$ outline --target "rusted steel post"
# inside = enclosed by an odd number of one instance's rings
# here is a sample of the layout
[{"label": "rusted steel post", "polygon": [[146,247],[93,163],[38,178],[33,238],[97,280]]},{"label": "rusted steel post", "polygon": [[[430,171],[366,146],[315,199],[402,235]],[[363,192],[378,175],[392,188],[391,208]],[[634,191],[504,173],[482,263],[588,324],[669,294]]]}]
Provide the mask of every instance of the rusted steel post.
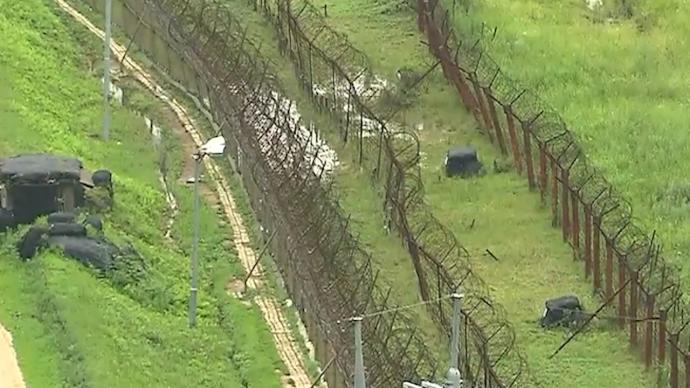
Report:
[{"label": "rusted steel post", "polygon": [[515,168],[520,175],[522,172],[522,156],[519,147],[517,135],[515,127],[515,121],[512,110],[509,106],[504,107],[504,111],[506,118],[513,156]]},{"label": "rusted steel post", "polygon": [[593,278],[593,283],[594,289],[598,291],[601,290],[601,270],[600,265],[601,261],[600,254],[600,240],[601,234],[600,221],[598,217],[594,216],[592,218],[593,222],[592,233],[592,256]]},{"label": "rusted steel post", "polygon": [[562,230],[563,238],[564,242],[570,242],[570,212],[569,203],[570,205],[569,196],[570,191],[569,184],[569,171],[560,167],[561,169],[561,191],[562,199],[561,197],[562,217]]},{"label": "rusted steel post", "polygon": [[684,355],[685,372],[686,382],[686,388],[690,388],[690,355]]},{"label": "rusted steel post", "polygon": [[540,168],[539,173],[539,185],[541,200],[542,204],[546,204],[547,176],[548,178],[547,163],[547,158],[545,146],[542,142],[539,142],[539,164]]},{"label": "rusted steel post", "polygon": [[495,102],[492,96],[492,92],[490,88],[487,87],[482,89],[488,105],[489,111],[498,144],[502,154],[505,155],[507,154],[507,149],[505,144],[505,140],[503,134],[503,130],[500,123],[495,106]]},{"label": "rusted steel post", "polygon": [[[622,330],[625,326],[626,302],[626,294],[625,289],[621,289],[618,296],[619,299],[618,304],[618,320],[619,326]],[[622,257],[618,256],[618,273],[619,277],[618,286],[619,288],[624,286],[626,282],[626,268],[624,260]]]},{"label": "rusted steel post", "polygon": [[585,221],[585,273],[586,277],[591,276],[592,268],[592,222],[591,211],[589,206],[585,206],[584,212],[585,218],[584,223]]},{"label": "rusted steel post", "polygon": [[646,368],[650,368],[652,364],[653,356],[653,330],[655,322],[654,317],[653,319],[654,311],[655,299],[653,295],[647,295],[646,300],[646,318],[645,343],[645,349],[644,353],[645,359],[645,364]]},{"label": "rusted steel post", "polygon": [[605,280],[605,297],[610,298],[613,293],[613,275],[614,277],[613,268],[613,254],[614,256],[613,243],[608,239],[606,239],[606,257]]},{"label": "rusted steel post", "polygon": [[639,304],[638,296],[638,292],[639,288],[637,283],[638,279],[637,273],[633,271],[630,274],[632,280],[630,283],[630,345],[634,347],[638,345],[637,320],[637,312]]},{"label": "rusted steel post", "polygon": [[487,135],[493,144],[494,141],[492,134],[492,124],[489,118],[489,115],[487,107],[487,103],[484,97],[484,95],[477,79],[476,80],[476,75],[471,75],[471,82],[473,86],[475,97],[479,105],[480,112],[482,117],[482,123]]},{"label": "rusted steel post", "polygon": [[670,388],[679,388],[679,381],[678,352],[678,346],[679,336],[677,333],[673,333],[670,340],[671,344],[670,349],[670,362],[671,366],[670,375]]},{"label": "rusted steel post", "polygon": [[417,8],[416,6],[417,14],[417,23],[419,31],[423,33],[425,32],[424,13],[424,9],[425,9],[423,0],[417,0]]},{"label": "rusted steel post", "polygon": [[553,158],[551,161],[551,167],[552,189],[551,195],[552,213],[552,226],[556,227],[559,223],[558,211],[559,193],[558,170],[558,165]]},{"label": "rusted steel post", "polygon": [[521,125],[523,132],[523,138],[524,150],[527,172],[528,182],[530,190],[534,190],[536,184],[535,181],[533,162],[531,142],[531,135],[529,127],[525,122],[522,122]]},{"label": "rusted steel post", "polygon": [[666,351],[666,345],[667,315],[667,311],[664,309],[660,309],[659,312],[658,331],[657,352],[658,356],[657,357],[659,365],[663,365],[665,361]]},{"label": "rusted steel post", "polygon": [[579,198],[576,192],[571,193],[572,205],[572,230],[573,252],[573,259],[578,260],[580,257],[580,236],[579,213]]}]

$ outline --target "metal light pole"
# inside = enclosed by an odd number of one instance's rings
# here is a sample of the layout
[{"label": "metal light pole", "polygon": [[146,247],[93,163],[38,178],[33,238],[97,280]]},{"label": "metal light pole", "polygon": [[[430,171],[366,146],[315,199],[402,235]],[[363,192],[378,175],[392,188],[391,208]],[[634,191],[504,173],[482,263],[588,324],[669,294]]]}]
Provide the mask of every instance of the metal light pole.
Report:
[{"label": "metal light pole", "polygon": [[364,369],[362,337],[362,317],[353,317],[354,325],[355,349],[355,365],[354,384],[354,388],[366,388]]},{"label": "metal light pole", "polygon": [[110,89],[110,80],[111,62],[110,58],[111,52],[110,46],[111,42],[112,12],[112,0],[105,0],[105,23],[104,56],[104,76],[103,85],[104,101],[103,124],[103,140],[106,141],[109,139],[110,113],[109,99]]},{"label": "metal light pole", "polygon": [[199,185],[201,165],[204,155],[200,153],[194,155],[195,161],[193,209],[193,237],[191,259],[191,274],[190,295],[188,316],[190,328],[196,326],[196,317],[198,274],[198,252],[200,219],[199,212],[200,203],[199,192]]},{"label": "metal light pole", "polygon": [[191,273],[190,294],[188,315],[189,325],[190,328],[195,327],[196,323],[197,293],[198,287],[198,247],[200,238],[199,234],[200,224],[200,204],[199,187],[202,163],[205,156],[210,155],[222,155],[225,149],[225,139],[221,136],[208,140],[198,151],[194,156],[195,160],[194,185],[193,212],[193,237],[191,259]]}]

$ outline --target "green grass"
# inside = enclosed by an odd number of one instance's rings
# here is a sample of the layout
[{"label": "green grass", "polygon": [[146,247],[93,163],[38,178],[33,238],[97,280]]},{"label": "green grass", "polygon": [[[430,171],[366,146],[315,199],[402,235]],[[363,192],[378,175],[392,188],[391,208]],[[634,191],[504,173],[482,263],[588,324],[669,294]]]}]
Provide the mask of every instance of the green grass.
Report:
[{"label": "green grass", "polygon": [[[690,247],[690,223],[687,218],[690,182],[685,161],[690,154],[687,137],[690,126],[685,118],[690,94],[687,87],[690,77],[683,69],[690,64],[688,12],[679,0],[646,0],[628,1],[633,14],[629,17],[619,9],[619,1],[605,0],[605,8],[593,11],[586,8],[584,2],[572,1],[559,2],[530,0],[524,1],[491,0],[480,2],[472,1],[469,15],[457,11],[455,25],[462,32],[462,27],[482,20],[498,28],[498,35],[488,50],[506,72],[527,87],[535,89],[561,113],[570,129],[578,135],[588,155],[618,189],[632,201],[634,211],[648,231],[655,229],[665,246],[665,256],[682,267],[682,279],[686,287],[690,284],[690,269],[685,260]],[[610,17],[614,20],[610,23],[605,20]]]},{"label": "green grass", "polygon": [[[116,177],[116,208],[105,220],[107,235],[118,242],[130,241],[144,256],[151,269],[140,282],[120,287],[56,253],[45,253],[28,263],[22,263],[11,248],[17,234],[7,237],[0,254],[0,320],[13,334],[21,368],[29,385],[38,387],[83,386],[103,387],[166,386],[280,387],[278,376],[273,371],[282,367],[260,314],[255,307],[248,307],[224,293],[225,281],[242,273],[234,252],[223,248],[222,242],[231,234],[228,228],[219,225],[217,216],[207,204],[202,207],[201,282],[198,329],[191,331],[186,327],[186,314],[191,190],[186,187],[175,187],[182,210],[173,231],[179,242],[174,245],[164,239],[162,231],[167,211],[157,176],[157,155],[153,150],[142,118],[123,108],[114,108],[111,140],[107,145],[93,137],[99,133],[101,105],[99,80],[85,71],[86,57],[97,51],[98,41],[85,39],[85,32],[65,23],[51,2],[36,0],[14,2],[2,0],[0,16],[0,118],[0,155],[7,155],[21,152],[46,151],[77,155],[90,169],[108,167]],[[173,165],[180,166],[179,146],[171,137],[167,148]]]},{"label": "green grass", "polygon": [[[447,86],[438,70],[430,76],[414,106],[396,117],[397,121],[413,126],[424,124],[419,134],[423,151],[422,170],[428,201],[441,221],[450,227],[472,254],[472,267],[489,284],[494,299],[506,308],[509,320],[515,325],[519,345],[527,356],[534,379],[543,385],[560,387],[653,386],[652,377],[644,373],[636,355],[627,351],[623,334],[604,324],[580,336],[553,360],[547,358],[565,339],[565,333],[559,330],[543,331],[536,324],[545,299],[569,292],[578,293],[591,310],[601,302],[591,298],[591,288],[582,275],[582,267],[572,260],[572,253],[561,240],[559,231],[550,227],[548,211],[540,206],[537,196],[528,192],[525,182],[513,171],[503,174],[490,173],[484,177],[466,181],[440,178],[443,155],[450,144],[470,144],[477,147],[481,159],[490,166],[492,161],[500,158],[494,148],[480,135],[471,119],[461,107],[456,92]],[[420,74],[430,65],[426,47],[420,43],[421,37],[417,32],[414,14],[406,9],[396,9],[392,2],[355,0],[336,2],[319,0],[314,2],[319,8],[328,2],[328,22],[338,30],[346,34],[355,46],[369,55],[377,73],[391,80],[396,69],[404,67],[413,68]],[[338,181],[344,194],[343,203],[362,225],[377,225],[368,220],[379,218],[380,213],[369,193],[357,183],[357,167],[348,162]],[[371,233],[362,240],[372,241],[373,251],[395,253],[376,239],[376,233]],[[483,253],[488,248],[499,257],[498,263]],[[399,266],[394,258],[386,261],[384,265],[394,269]],[[394,274],[401,279],[411,277],[408,272]],[[474,228],[468,228],[474,218]]]}]

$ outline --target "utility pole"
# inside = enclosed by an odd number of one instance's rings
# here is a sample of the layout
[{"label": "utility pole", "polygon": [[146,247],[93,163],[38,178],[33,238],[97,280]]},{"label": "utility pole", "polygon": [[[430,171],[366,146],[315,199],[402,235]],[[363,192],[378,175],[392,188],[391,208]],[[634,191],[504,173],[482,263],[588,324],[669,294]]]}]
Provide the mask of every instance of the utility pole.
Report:
[{"label": "utility pole", "polygon": [[450,296],[453,302],[453,310],[451,334],[449,368],[447,372],[445,380],[443,384],[439,384],[427,381],[422,381],[420,385],[409,382],[403,382],[403,388],[462,388],[463,380],[458,366],[459,354],[459,349],[461,310],[461,302],[465,295],[455,293]]},{"label": "utility pole", "polygon": [[354,325],[355,349],[355,363],[354,384],[354,388],[366,388],[364,369],[363,355],[362,334],[362,317],[353,317]]},{"label": "utility pole", "polygon": [[461,388],[462,382],[461,374],[458,367],[459,351],[460,324],[461,312],[461,303],[464,296],[462,294],[454,293],[451,297],[453,304],[452,331],[450,350],[449,368],[446,377],[445,386],[448,388]]},{"label": "utility pole", "polygon": [[198,281],[198,254],[200,219],[199,212],[200,203],[199,194],[199,183],[201,166],[204,154],[198,152],[195,156],[194,188],[193,201],[193,237],[191,259],[191,274],[190,295],[188,316],[190,328],[195,327],[196,323],[196,316]]},{"label": "utility pole", "polygon": [[104,74],[103,85],[104,101],[103,124],[103,140],[108,141],[109,137],[110,115],[109,94],[110,96],[110,80],[111,62],[110,58],[111,52],[110,46],[111,42],[112,14],[112,0],[105,0],[105,23],[104,54]]},{"label": "utility pole", "polygon": [[203,158],[209,155],[212,156],[222,155],[225,149],[225,140],[221,135],[208,140],[205,144],[201,146],[193,156],[195,160],[193,211],[193,236],[191,260],[191,277],[189,307],[188,313],[189,327],[193,328],[196,324],[197,293],[198,287],[198,261],[200,217],[200,202],[199,189],[201,170]]}]

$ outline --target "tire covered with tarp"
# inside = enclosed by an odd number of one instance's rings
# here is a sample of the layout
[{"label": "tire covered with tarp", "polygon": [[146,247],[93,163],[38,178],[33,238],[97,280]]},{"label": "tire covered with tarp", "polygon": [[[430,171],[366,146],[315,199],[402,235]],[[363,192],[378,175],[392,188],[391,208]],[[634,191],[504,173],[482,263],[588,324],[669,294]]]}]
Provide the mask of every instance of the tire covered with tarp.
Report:
[{"label": "tire covered with tarp", "polygon": [[27,260],[32,258],[35,256],[38,249],[42,244],[43,237],[48,233],[48,228],[43,226],[31,226],[28,230],[17,243],[17,250],[21,258]]},{"label": "tire covered with tarp", "polygon": [[49,224],[66,223],[73,223],[75,220],[75,214],[70,212],[54,212],[56,213],[52,213],[47,216],[47,223]]},{"label": "tire covered with tarp", "polygon": [[16,225],[14,214],[11,210],[4,208],[0,208],[0,233],[4,232],[15,227]]},{"label": "tire covered with tarp", "polygon": [[87,232],[85,226],[77,223],[55,223],[50,225],[50,228],[48,234],[51,236],[86,236]]},{"label": "tire covered with tarp", "polygon": [[102,271],[107,271],[113,268],[113,258],[119,254],[118,247],[102,239],[86,237],[72,236],[52,236],[47,240],[50,246],[62,249],[65,254],[85,265],[90,266]]}]

